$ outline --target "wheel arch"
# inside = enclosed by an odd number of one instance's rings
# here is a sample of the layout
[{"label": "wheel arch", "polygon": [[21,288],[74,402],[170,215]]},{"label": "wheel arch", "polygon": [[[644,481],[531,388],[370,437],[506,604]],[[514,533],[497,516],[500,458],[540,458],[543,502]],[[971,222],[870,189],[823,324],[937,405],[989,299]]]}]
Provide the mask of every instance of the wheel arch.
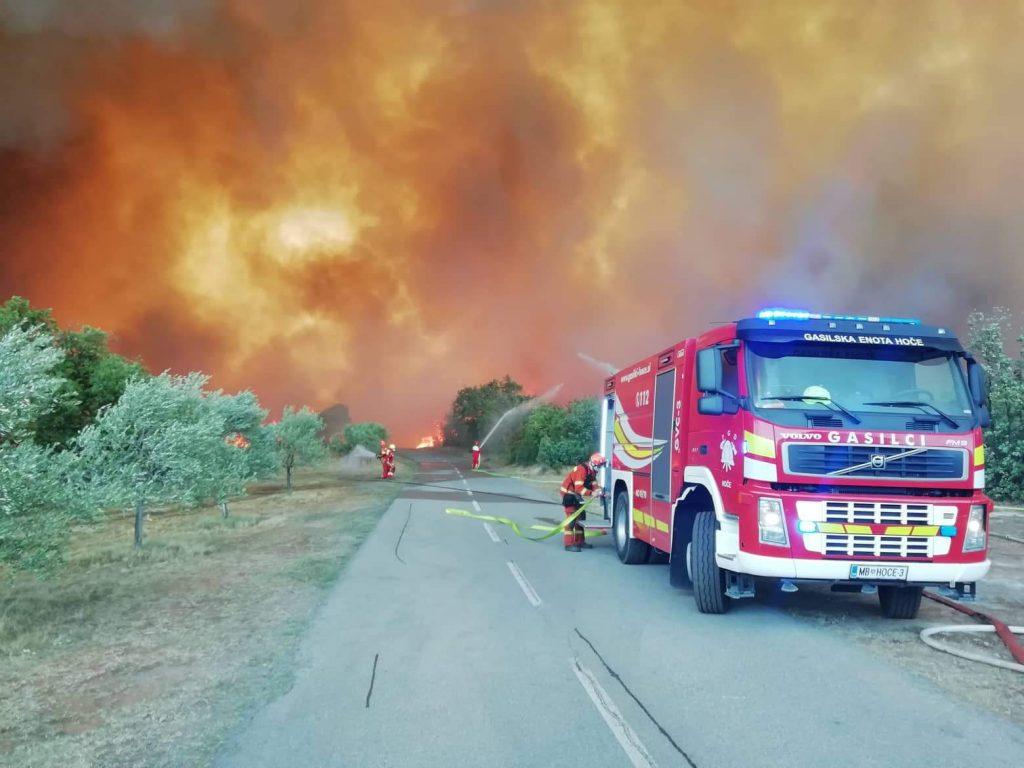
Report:
[{"label": "wheel arch", "polygon": [[611,498],[613,510],[616,497],[620,491],[625,493],[627,497],[627,508],[629,512],[629,529],[632,533],[633,527],[633,509],[632,484],[632,473],[619,470],[613,470],[612,475],[612,494]]},{"label": "wheel arch", "polygon": [[714,500],[707,486],[698,484],[687,484],[681,491],[673,509],[672,516],[669,569],[670,573],[670,583],[674,586],[683,588],[692,586],[686,565],[685,557],[687,549],[692,540],[695,521],[698,513],[705,510],[715,511]]}]

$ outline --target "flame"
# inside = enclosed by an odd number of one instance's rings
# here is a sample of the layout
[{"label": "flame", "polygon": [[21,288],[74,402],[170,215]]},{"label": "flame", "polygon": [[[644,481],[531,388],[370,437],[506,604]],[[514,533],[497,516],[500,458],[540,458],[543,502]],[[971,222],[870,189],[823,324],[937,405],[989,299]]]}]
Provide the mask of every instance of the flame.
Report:
[{"label": "flame", "polygon": [[218,387],[255,389],[267,405],[347,403],[356,417],[384,422],[401,440],[415,440],[425,419],[439,417],[459,387],[510,373],[534,392],[563,379],[570,397],[600,392],[600,372],[578,364],[578,348],[625,364],[679,338],[764,305],[793,303],[827,311],[931,316],[954,323],[979,303],[1016,305],[1024,291],[1024,230],[1012,224],[1022,189],[1019,144],[1024,114],[1017,97],[1024,11],[1012,4],[910,2],[867,8],[839,0],[778,3],[634,3],[623,0],[535,3],[302,0],[73,4],[11,0],[0,14],[4,108],[0,113],[0,229],[4,244],[0,292],[24,294],[68,324],[89,323],[111,330],[118,349],[160,368],[209,370]]},{"label": "flame", "polygon": [[424,436],[419,442],[416,446],[416,449],[432,448],[435,447],[435,440],[433,436]]}]

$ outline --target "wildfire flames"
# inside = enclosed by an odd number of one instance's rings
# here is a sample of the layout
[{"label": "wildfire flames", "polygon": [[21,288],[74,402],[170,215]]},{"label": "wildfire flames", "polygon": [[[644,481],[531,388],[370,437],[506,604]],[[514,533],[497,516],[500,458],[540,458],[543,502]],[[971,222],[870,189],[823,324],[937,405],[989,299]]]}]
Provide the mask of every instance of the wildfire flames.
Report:
[{"label": "wildfire flames", "polygon": [[571,396],[597,392],[601,374],[578,361],[576,349],[624,363],[694,331],[771,303],[960,321],[970,308],[1017,302],[1024,291],[1024,231],[1018,209],[1024,188],[1022,10],[1018,3],[910,2],[637,3],[619,0],[569,2],[284,0],[179,0],[163,3],[7,1],[0,8],[0,244],[0,292],[24,294],[68,324],[89,323],[113,331],[117,347],[156,368],[205,369],[222,388],[254,387],[268,405],[347,403],[357,418],[383,421],[403,440],[441,412],[458,387],[510,372],[535,392],[564,380]]}]

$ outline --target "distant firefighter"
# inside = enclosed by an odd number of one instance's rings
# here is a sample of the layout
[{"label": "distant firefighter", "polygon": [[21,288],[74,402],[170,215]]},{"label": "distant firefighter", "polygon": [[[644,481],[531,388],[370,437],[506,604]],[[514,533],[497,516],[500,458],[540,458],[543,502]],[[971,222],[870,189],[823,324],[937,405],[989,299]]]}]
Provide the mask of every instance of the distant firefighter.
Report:
[{"label": "distant firefighter", "polygon": [[475,441],[472,447],[472,462],[471,466],[473,470],[479,469],[481,461],[481,449],[479,443]]},{"label": "distant firefighter", "polygon": [[382,468],[382,472],[381,479],[388,479],[390,475],[388,467],[389,466],[388,447],[385,441],[381,439],[380,444],[380,448],[377,457],[381,462]]},{"label": "distant firefighter", "polygon": [[386,450],[384,465],[384,479],[389,479],[394,477],[396,473],[396,448],[394,444],[389,444]]}]

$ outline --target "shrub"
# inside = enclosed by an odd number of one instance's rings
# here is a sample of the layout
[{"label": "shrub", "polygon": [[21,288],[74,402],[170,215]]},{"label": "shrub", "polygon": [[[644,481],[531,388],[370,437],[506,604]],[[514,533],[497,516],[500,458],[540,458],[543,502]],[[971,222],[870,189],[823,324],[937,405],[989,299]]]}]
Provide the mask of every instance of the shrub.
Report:
[{"label": "shrub", "polygon": [[531,412],[520,429],[510,438],[508,454],[510,461],[520,464],[530,464],[539,463],[552,468],[558,468],[578,463],[586,458],[596,450],[599,426],[599,405],[596,399],[576,400],[563,408],[551,405],[541,405]]},{"label": "shrub", "polygon": [[[1011,313],[1006,308],[995,308],[991,314],[976,312],[969,317],[969,346],[986,368],[989,379],[989,393],[992,427],[986,430],[986,483],[988,493],[996,498],[1011,500],[1024,500],[1024,359],[1020,350],[1014,358],[1008,354],[1005,347],[1005,336],[1012,333],[1013,321]],[[1024,334],[1017,333],[1016,342],[1024,345]]]},{"label": "shrub", "polygon": [[380,442],[388,440],[388,433],[384,426],[375,422],[360,422],[346,425],[344,429],[344,440],[342,446],[342,452],[349,453],[355,446],[360,445],[378,454],[380,447]]}]

